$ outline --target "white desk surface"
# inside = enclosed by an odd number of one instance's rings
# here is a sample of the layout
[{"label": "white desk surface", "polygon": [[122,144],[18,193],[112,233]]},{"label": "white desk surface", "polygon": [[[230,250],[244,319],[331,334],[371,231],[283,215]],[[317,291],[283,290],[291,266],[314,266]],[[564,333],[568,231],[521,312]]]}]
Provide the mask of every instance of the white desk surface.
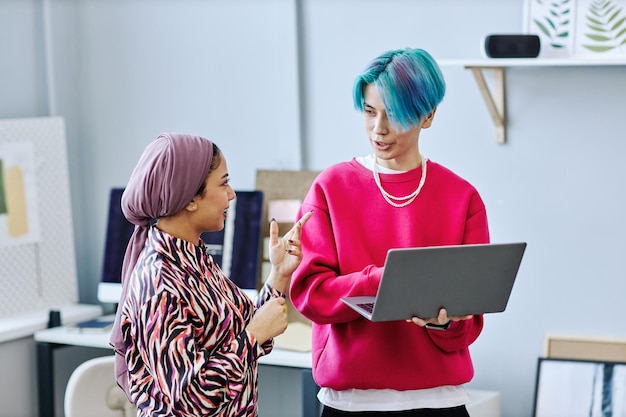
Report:
[{"label": "white desk surface", "polygon": [[[77,346],[99,348],[112,348],[109,344],[110,332],[94,333],[79,333],[71,331],[66,327],[60,326],[35,332],[34,337],[35,341]],[[301,368],[311,368],[312,364],[310,352],[298,352],[275,348],[270,354],[260,358],[259,363],[263,365],[268,365]]]},{"label": "white desk surface", "polygon": [[70,324],[97,317],[102,314],[102,307],[98,305],[70,304],[53,307],[48,309],[29,312],[0,318],[0,343],[3,342],[31,336],[36,332],[46,328],[48,324],[50,310],[60,310],[62,323],[66,324]]}]

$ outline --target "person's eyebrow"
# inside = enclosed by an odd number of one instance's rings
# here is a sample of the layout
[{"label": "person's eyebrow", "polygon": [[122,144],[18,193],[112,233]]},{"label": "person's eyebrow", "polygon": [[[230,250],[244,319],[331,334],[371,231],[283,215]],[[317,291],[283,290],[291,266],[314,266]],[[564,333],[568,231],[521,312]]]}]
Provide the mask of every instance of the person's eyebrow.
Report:
[{"label": "person's eyebrow", "polygon": [[375,107],[371,105],[366,102],[365,101],[363,105],[365,109],[366,108],[371,109],[378,111],[376,112],[382,112],[386,113],[386,111],[383,107],[383,109],[378,109]]}]

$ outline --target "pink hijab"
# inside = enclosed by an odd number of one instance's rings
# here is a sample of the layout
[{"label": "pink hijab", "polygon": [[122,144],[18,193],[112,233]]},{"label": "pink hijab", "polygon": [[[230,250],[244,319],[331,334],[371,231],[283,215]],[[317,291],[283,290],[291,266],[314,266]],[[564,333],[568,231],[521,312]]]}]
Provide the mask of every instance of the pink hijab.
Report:
[{"label": "pink hijab", "polygon": [[122,269],[122,292],[110,340],[115,352],[115,371],[116,379],[121,388],[129,395],[128,384],[128,371],[125,359],[125,348],[120,325],[120,313],[125,303],[129,279],[146,242],[151,220],[174,214],[184,209],[193,198],[207,177],[213,156],[213,143],[203,137],[174,133],[164,133],[147,146],[133,171],[123,194],[121,204],[124,215],[135,227],[127,248]]}]

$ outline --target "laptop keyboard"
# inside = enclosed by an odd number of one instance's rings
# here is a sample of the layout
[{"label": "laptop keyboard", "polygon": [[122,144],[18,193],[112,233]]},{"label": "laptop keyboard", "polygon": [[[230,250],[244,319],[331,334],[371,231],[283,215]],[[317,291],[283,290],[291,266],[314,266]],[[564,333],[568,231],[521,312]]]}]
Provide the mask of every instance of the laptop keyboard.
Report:
[{"label": "laptop keyboard", "polygon": [[370,313],[374,312],[373,311],[374,305],[373,301],[368,303],[361,303],[357,304],[357,305],[365,310]]}]

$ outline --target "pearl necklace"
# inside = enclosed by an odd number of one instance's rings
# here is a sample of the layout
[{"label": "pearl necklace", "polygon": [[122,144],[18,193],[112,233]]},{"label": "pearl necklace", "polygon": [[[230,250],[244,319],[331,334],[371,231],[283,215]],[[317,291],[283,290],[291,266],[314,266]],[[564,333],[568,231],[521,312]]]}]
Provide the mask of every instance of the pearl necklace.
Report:
[{"label": "pearl necklace", "polygon": [[[379,175],[377,167],[377,158],[375,154],[373,155],[374,163],[373,171],[374,179],[382,195],[387,202],[394,207],[401,208],[411,204],[419,194],[425,182],[427,170],[427,159],[420,155],[422,162],[422,173],[419,184],[416,190],[410,194],[402,197],[397,197],[390,194],[383,188]],[[392,200],[401,201],[403,202],[396,202]]]}]

